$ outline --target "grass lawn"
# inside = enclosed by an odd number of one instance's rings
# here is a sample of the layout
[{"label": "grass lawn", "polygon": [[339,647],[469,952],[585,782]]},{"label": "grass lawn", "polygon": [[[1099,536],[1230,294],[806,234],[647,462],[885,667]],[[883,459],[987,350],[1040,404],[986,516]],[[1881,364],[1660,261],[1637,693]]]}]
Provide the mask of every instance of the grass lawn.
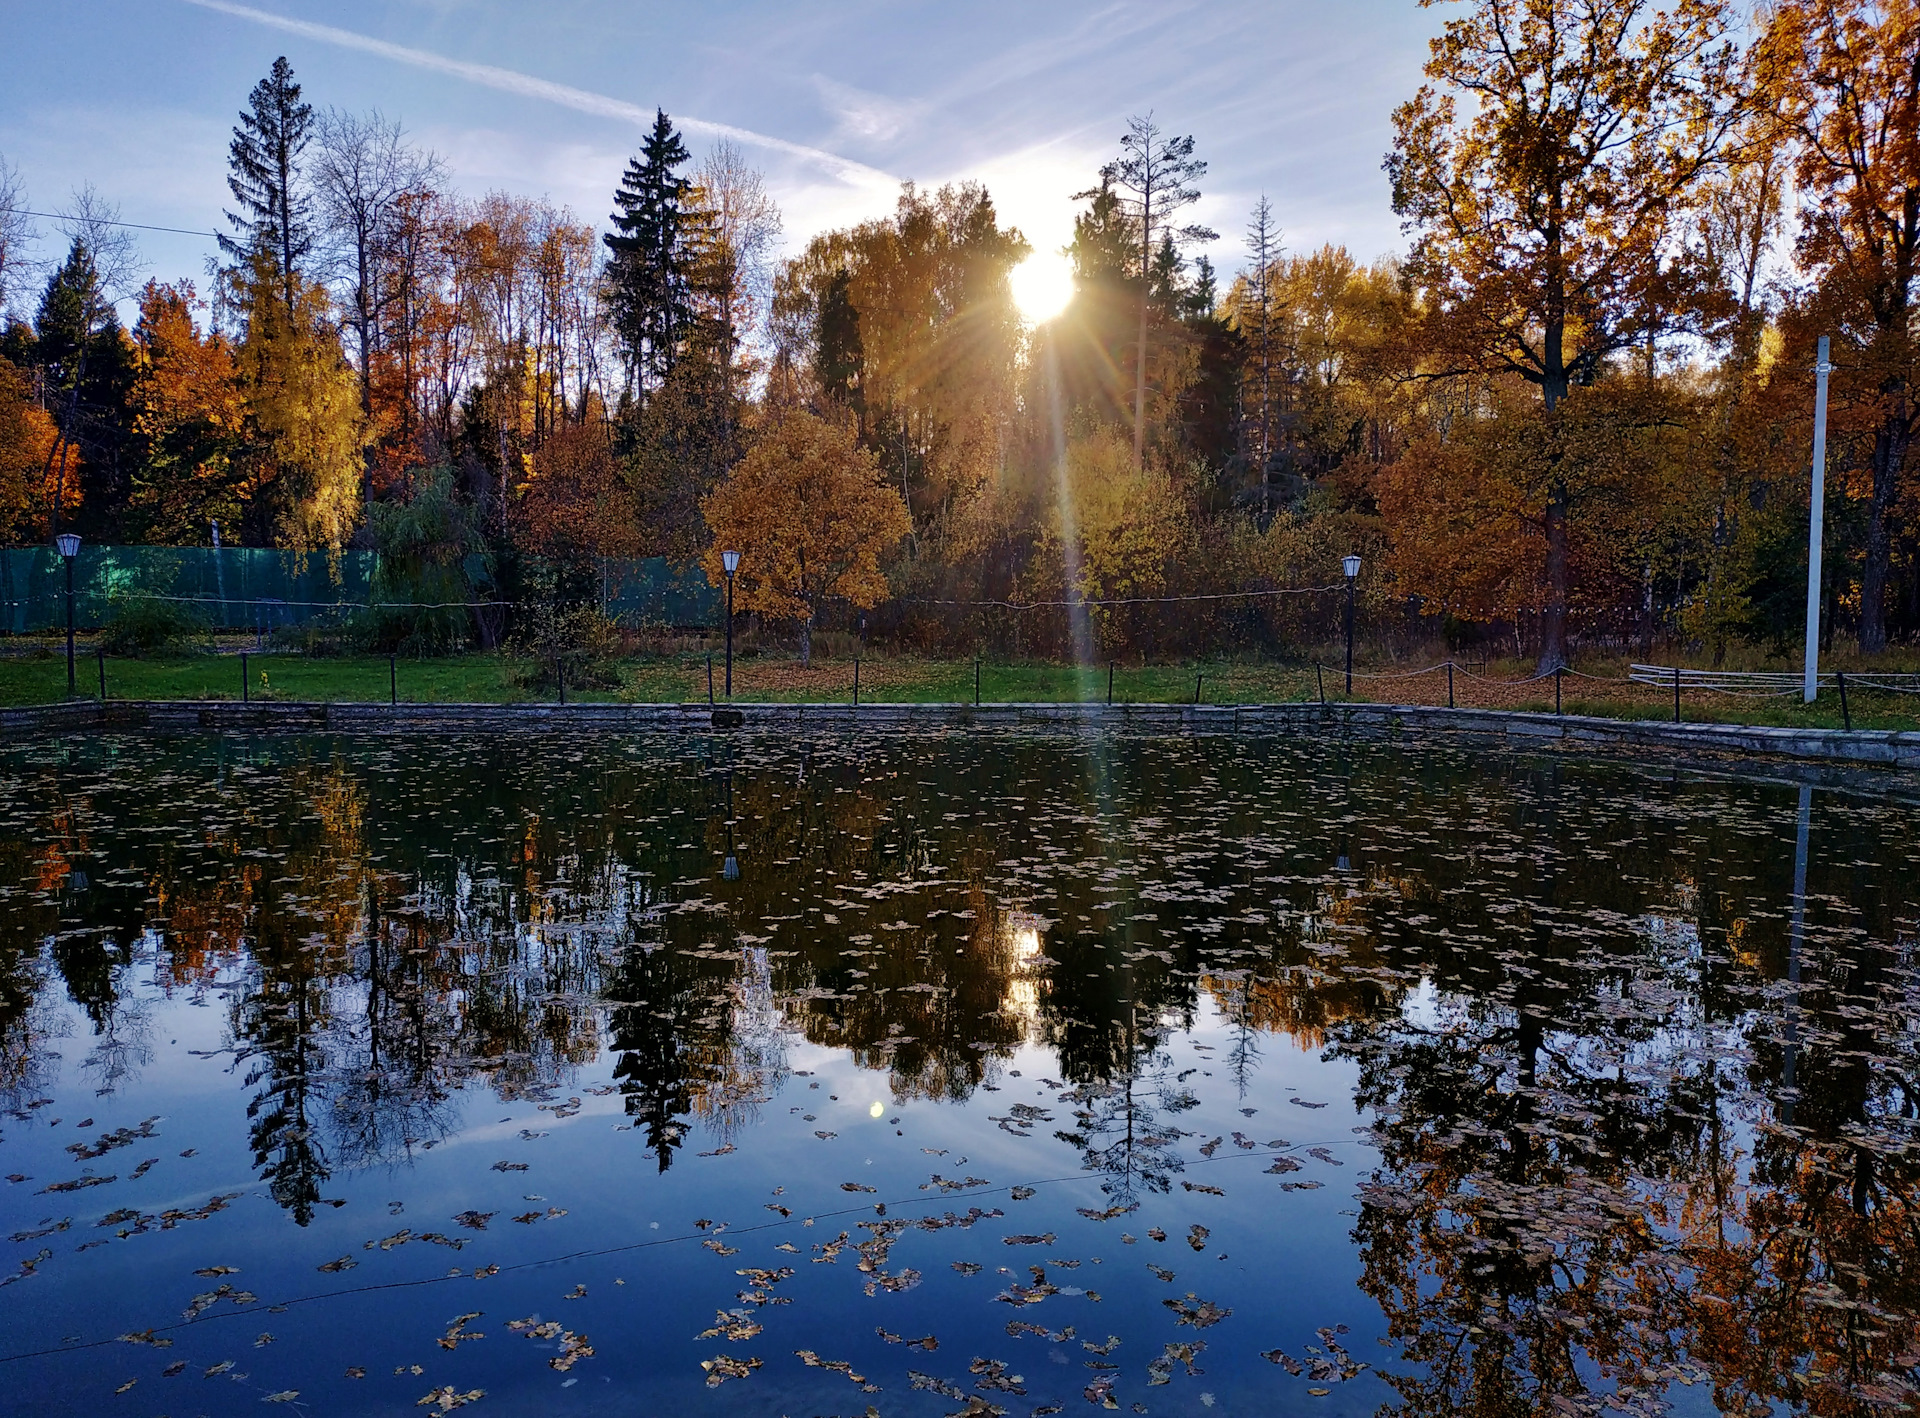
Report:
[{"label": "grass lawn", "polygon": [[[1380,665],[1357,671],[1353,695],[1347,695],[1341,671],[1247,659],[1162,666],[1120,665],[1112,673],[1115,702],[1185,703],[1198,697],[1213,704],[1298,702],[1318,699],[1444,705],[1449,691],[1444,669],[1411,674]],[[383,702],[389,697],[389,661],[377,656],[313,658],[287,653],[247,654],[245,665],[250,697],[270,700]],[[399,699],[409,702],[521,702],[554,697],[518,685],[526,662],[496,653],[477,652],[437,659],[397,659],[392,668]],[[238,651],[106,660],[106,690],[111,699],[240,699],[242,662]],[[853,696],[855,669],[852,660],[817,658],[810,668],[778,654],[736,657],[733,698],[743,702],[848,702]],[[862,702],[971,702],[975,696],[975,662],[882,654],[859,663]],[[568,689],[570,702],[704,702],[708,696],[708,661],[698,653],[632,657],[618,663],[619,689]],[[1108,669],[1028,662],[979,665],[979,698],[985,702],[1104,701],[1108,694]],[[1562,681],[1565,712],[1619,718],[1666,719],[1673,715],[1669,690],[1626,683],[1624,664],[1582,663],[1582,672]],[[1683,696],[1683,716],[1692,721],[1840,728],[1841,706],[1830,691],[1809,708],[1796,697],[1749,698],[1690,691]],[[1542,711],[1554,709],[1553,682],[1520,684],[1529,668],[1518,663],[1456,669],[1453,690],[1457,706]],[[0,656],[0,705],[55,703],[66,696],[66,660],[57,647],[14,645],[15,653]],[[1855,728],[1920,730],[1920,696],[1849,689]],[[100,666],[89,649],[77,661],[76,688],[81,696],[98,696]],[[724,699],[724,662],[714,657],[713,696]]]}]

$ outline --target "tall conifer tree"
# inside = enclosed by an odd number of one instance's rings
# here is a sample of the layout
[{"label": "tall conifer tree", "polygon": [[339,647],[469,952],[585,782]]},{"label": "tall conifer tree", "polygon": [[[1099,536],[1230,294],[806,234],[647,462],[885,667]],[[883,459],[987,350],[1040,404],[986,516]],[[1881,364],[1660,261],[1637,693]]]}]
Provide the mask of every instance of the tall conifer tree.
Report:
[{"label": "tall conifer tree", "polygon": [[296,306],[296,272],[314,243],[309,200],[301,182],[300,159],[309,139],[313,116],[311,105],[304,103],[287,58],[280,56],[267,76],[254,87],[230,143],[228,186],[242,210],[225,214],[246,239],[219,237],[222,250],[237,263],[246,263],[255,247],[267,249],[277,266],[283,312],[291,319]]},{"label": "tall conifer tree", "polygon": [[627,353],[629,376],[642,390],[663,385],[675,364],[679,345],[692,321],[687,202],[692,184],[678,172],[690,154],[664,111],[657,111],[655,124],[643,142],[640,154],[630,161],[614,198],[617,210],[609,217],[614,229],[603,238],[612,255],[608,271],[615,325]]}]

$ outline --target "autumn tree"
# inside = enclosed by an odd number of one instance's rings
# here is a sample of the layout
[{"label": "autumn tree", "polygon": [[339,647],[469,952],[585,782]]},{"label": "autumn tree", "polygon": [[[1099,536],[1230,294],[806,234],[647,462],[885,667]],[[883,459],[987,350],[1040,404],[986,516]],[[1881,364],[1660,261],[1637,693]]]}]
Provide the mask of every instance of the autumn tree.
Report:
[{"label": "autumn tree", "polygon": [[200,545],[210,519],[238,528],[248,490],[241,446],[246,412],[230,345],[218,332],[201,333],[194,314],[200,304],[190,281],[173,286],[150,280],[141,295],[139,320],[134,329],[133,380],[128,396],[134,468],[127,529],[139,541],[170,545]]},{"label": "autumn tree", "polygon": [[1905,485],[1907,456],[1920,426],[1920,350],[1912,333],[1920,274],[1920,36],[1920,7],[1908,0],[1785,0],[1775,7],[1759,50],[1760,97],[1793,145],[1797,183],[1806,195],[1798,244],[1800,265],[1815,283],[1806,317],[1835,338],[1836,399],[1843,437],[1856,425],[1867,476],[1865,553],[1860,585],[1859,648],[1876,653],[1887,645],[1885,602],[1896,511]]},{"label": "autumn tree", "polygon": [[342,351],[324,288],[295,276],[291,308],[281,303],[289,287],[274,251],[262,245],[238,280],[233,294],[245,313],[245,333],[235,359],[249,418],[251,475],[266,494],[251,505],[251,537],[297,548],[341,548],[352,533],[362,508],[364,426],[359,407],[357,380]]},{"label": "autumn tree", "polygon": [[387,310],[400,295],[391,270],[397,253],[394,249],[410,207],[434,191],[445,175],[438,157],[407,145],[400,125],[376,111],[364,117],[334,109],[317,121],[318,152],[311,175],[330,269],[342,288],[346,322],[354,332],[363,414],[372,419],[376,353],[380,351]]},{"label": "autumn tree", "polygon": [[1583,475],[1554,437],[1559,411],[1570,395],[1602,378],[1613,358],[1685,327],[1700,304],[1688,263],[1675,261],[1675,237],[1706,180],[1721,166],[1740,113],[1739,54],[1729,35],[1732,22],[1721,0],[1681,0],[1670,10],[1654,11],[1647,0],[1468,0],[1468,14],[1448,20],[1424,69],[1429,82],[1394,114],[1395,144],[1386,161],[1395,208],[1414,237],[1409,271],[1431,304],[1438,360],[1464,368],[1512,374],[1536,388],[1546,417],[1536,470],[1545,557],[1540,665],[1544,671],[1565,664],[1571,574],[1569,524],[1579,505]]},{"label": "autumn tree", "polygon": [[38,536],[52,520],[49,496],[65,490],[70,504],[62,510],[69,516],[79,505],[77,484],[66,484],[64,489],[48,480],[47,467],[58,435],[52,420],[34,400],[32,386],[22,370],[0,357],[0,537],[30,539]]},{"label": "autumn tree", "polygon": [[881,561],[912,531],[901,496],[884,482],[878,462],[845,427],[796,410],[771,428],[702,505],[714,539],[702,562],[713,585],[723,585],[722,548],[741,552],[737,586],[739,608],[801,624],[801,662],[810,665],[811,633],[822,604],[831,599],[868,609],[889,594]]},{"label": "autumn tree", "polygon": [[[1215,239],[1217,234],[1200,225],[1174,226],[1176,214],[1199,199],[1199,190],[1191,185],[1207,172],[1207,162],[1194,157],[1194,138],[1170,136],[1149,114],[1131,118],[1121,141],[1122,155],[1102,169],[1102,189],[1121,193],[1121,206],[1132,223],[1139,271],[1145,277],[1153,268],[1156,251],[1164,245],[1170,254],[1177,246]],[[1152,280],[1142,280],[1138,310],[1133,417],[1134,459],[1139,463],[1144,456],[1145,438],[1149,326],[1152,313]]]}]

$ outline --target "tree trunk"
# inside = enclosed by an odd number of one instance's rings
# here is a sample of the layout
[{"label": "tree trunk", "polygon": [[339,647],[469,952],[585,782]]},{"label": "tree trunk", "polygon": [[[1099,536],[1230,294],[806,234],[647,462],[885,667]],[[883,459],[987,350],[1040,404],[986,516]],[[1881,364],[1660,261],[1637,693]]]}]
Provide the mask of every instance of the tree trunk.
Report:
[{"label": "tree trunk", "polygon": [[1872,468],[1873,478],[1862,581],[1861,614],[1857,646],[1862,654],[1878,654],[1886,649],[1887,639],[1884,600],[1890,560],[1890,536],[1889,519],[1899,474],[1903,466],[1910,439],[1904,406],[1889,415],[1874,443]]},{"label": "tree trunk", "polygon": [[811,637],[813,622],[813,615],[810,607],[808,612],[801,622],[801,661],[803,669],[810,668],[811,658]]}]

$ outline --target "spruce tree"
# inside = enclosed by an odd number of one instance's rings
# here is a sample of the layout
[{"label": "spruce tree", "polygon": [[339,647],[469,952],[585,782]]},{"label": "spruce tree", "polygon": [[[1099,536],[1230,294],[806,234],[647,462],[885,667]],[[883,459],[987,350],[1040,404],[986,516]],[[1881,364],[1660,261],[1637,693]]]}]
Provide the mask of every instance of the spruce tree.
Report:
[{"label": "spruce tree", "polygon": [[243,266],[257,247],[268,251],[276,267],[283,311],[290,321],[295,311],[298,268],[314,244],[309,199],[301,180],[300,159],[309,139],[313,119],[312,106],[301,101],[301,89],[284,55],[275,60],[268,77],[256,84],[233,132],[229,153],[229,188],[242,210],[225,214],[245,238],[219,237],[222,251]]},{"label": "spruce tree", "polygon": [[609,217],[614,229],[603,238],[612,255],[607,275],[616,330],[626,349],[630,375],[643,389],[662,386],[674,368],[679,346],[693,318],[689,276],[692,259],[685,206],[692,184],[677,172],[690,155],[664,111],[657,111],[655,124],[626,170],[614,199],[617,210]]}]

